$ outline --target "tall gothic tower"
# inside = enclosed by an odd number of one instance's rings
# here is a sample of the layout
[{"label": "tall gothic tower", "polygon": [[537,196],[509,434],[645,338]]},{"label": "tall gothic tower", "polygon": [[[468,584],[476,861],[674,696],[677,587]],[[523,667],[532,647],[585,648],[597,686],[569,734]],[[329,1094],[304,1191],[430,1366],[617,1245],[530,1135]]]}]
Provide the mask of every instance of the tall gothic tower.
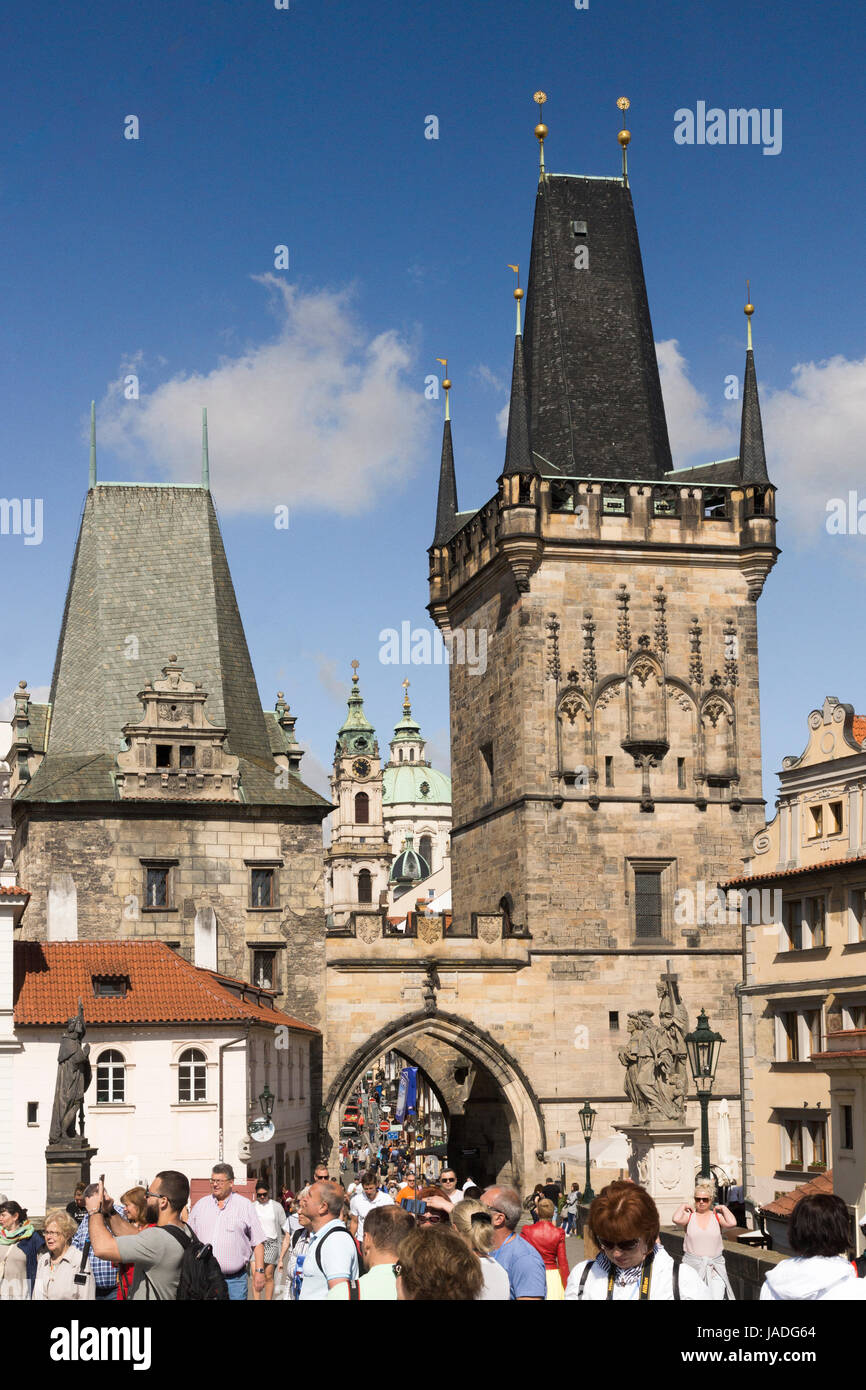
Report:
[{"label": "tall gothic tower", "polygon": [[331,843],[326,855],[326,905],[331,930],[346,927],[355,914],[378,914],[380,894],[387,891],[392,854],[383,829],[383,775],[375,730],[367,718],[358,684],[357,661],[353,661],[352,689],[348,699],[346,719],[338,732],[331,779],[332,798],[336,808],[331,823]]},{"label": "tall gothic tower", "polygon": [[[469,1015],[506,1049],[534,1093],[543,1146],[581,1138],[576,1110],[589,1098],[600,1114],[597,1137],[628,1117],[619,1052],[625,1045],[628,1012],[657,1007],[656,982],[669,965],[692,1024],[703,1006],[725,1040],[714,1094],[739,1122],[740,1083],[734,986],[741,978],[741,929],[734,913],[724,923],[701,921],[693,903],[737,867],[763,823],[756,602],[776,557],[774,498],[766,467],[751,336],[746,357],[739,456],[695,468],[676,469],[671,455],[633,205],[627,179],[548,174],[542,162],[533,229],[524,337],[518,314],[505,459],[494,495],[479,507],[458,511],[450,419],[445,423],[435,535],[430,552],[430,613],[457,653],[487,633],[486,670],[451,660],[450,693],[454,799],[452,839],[453,935],[463,937],[465,954],[498,948],[512,968]],[[690,1096],[689,1121],[697,1124],[696,1097]]]}]

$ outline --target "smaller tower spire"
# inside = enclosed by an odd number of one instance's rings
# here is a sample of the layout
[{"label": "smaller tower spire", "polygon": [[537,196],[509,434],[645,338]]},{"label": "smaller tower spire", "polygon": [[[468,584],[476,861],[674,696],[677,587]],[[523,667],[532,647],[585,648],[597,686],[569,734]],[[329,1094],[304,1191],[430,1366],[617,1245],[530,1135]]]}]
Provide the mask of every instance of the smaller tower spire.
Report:
[{"label": "smaller tower spire", "polygon": [[618,140],[622,150],[622,166],[623,172],[622,176],[624,186],[628,188],[627,149],[631,136],[625,125],[625,112],[630,108],[630,101],[627,97],[623,96],[617,99],[617,105],[622,113],[622,127],[618,135]]},{"label": "smaller tower spire", "polygon": [[442,384],[445,392],[445,420],[450,421],[450,397],[449,395],[452,383],[447,374],[447,359],[443,359],[437,358],[436,360],[444,367],[444,372]]},{"label": "smaller tower spire", "polygon": [[503,475],[525,474],[537,472],[531,453],[529,437],[527,396],[522,335],[520,320],[520,304],[524,292],[518,285],[513,292],[517,305],[517,327],[515,336],[512,379]]},{"label": "smaller tower spire", "polygon": [[537,104],[539,108],[539,122],[536,126],[534,132],[539,143],[539,147],[540,167],[539,172],[541,178],[545,173],[544,148],[544,141],[548,133],[548,126],[541,121],[542,112],[542,108],[547,99],[547,94],[539,90],[534,93],[533,99]]},{"label": "smaller tower spire", "polygon": [[[446,393],[446,409],[444,421],[436,520],[433,542],[434,547],[446,545],[454,533],[457,511],[457,497],[449,402],[449,393],[453,382],[446,376],[442,383]],[[442,363],[447,368],[447,359],[436,359]]]},{"label": "smaller tower spire", "polygon": [[508,268],[514,271],[517,276],[517,283],[514,292],[514,296],[516,303],[516,334],[518,337],[522,336],[521,317],[521,301],[524,296],[524,292],[520,286],[519,281],[519,266],[509,264]]},{"label": "smaller tower spire", "polygon": [[752,342],[751,320],[754,310],[749,291],[749,284],[747,280],[747,302],[743,310],[747,318],[747,350],[744,377],[739,458],[740,476],[744,483],[763,484],[769,481],[767,469],[760,408]]},{"label": "smaller tower spire", "polygon": [[96,447],[95,401],[91,401],[90,443],[89,476],[89,488],[95,487],[97,480]]},{"label": "smaller tower spire", "polygon": [[208,491],[210,487],[209,466],[208,437],[207,416],[207,407],[202,407],[202,463],[201,486]]}]

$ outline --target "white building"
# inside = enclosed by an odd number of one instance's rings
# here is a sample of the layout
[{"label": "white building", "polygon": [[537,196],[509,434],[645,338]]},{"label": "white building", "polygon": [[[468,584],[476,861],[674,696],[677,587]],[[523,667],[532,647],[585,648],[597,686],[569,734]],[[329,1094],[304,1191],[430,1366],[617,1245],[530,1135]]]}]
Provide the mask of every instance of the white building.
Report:
[{"label": "white building", "polygon": [[[112,1196],[148,1181],[162,1168],[176,1168],[191,1178],[208,1178],[213,1162],[229,1161],[238,1179],[266,1177],[276,1193],[283,1181],[296,1190],[311,1170],[310,1059],[319,1031],[274,1009],[274,993],[193,966],[160,941],[13,942],[13,932],[26,906],[27,894],[11,885],[0,886],[0,1188],[34,1214],[45,1211],[46,1153],[53,1104],[58,1046],[66,1024],[83,1001],[93,1079],[85,1099],[87,1140],[97,1149],[92,1175],[103,1173]],[[263,1113],[259,1097],[267,1090],[273,1098],[273,1136],[264,1143],[250,1139],[248,1126]]]}]

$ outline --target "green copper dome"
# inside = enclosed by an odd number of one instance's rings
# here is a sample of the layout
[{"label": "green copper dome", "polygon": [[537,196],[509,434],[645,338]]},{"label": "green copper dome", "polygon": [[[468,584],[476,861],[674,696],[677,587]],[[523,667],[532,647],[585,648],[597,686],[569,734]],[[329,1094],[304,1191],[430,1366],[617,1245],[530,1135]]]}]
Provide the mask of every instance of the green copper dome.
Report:
[{"label": "green copper dome", "polygon": [[355,672],[352,677],[352,690],[347,702],[347,717],[338,732],[337,741],[337,749],[347,753],[362,752],[371,753],[374,749],[376,744],[374,728],[365,715],[363,707],[363,699],[358,688],[357,662],[353,662]]},{"label": "green copper dome", "polygon": [[405,837],[402,851],[395,859],[392,865],[389,876],[389,882],[393,884],[409,884],[421,881],[429,876],[431,872],[430,867],[427,862],[413,847],[413,837],[411,833]]},{"label": "green copper dome", "polygon": [[450,805],[452,799],[451,778],[426,764],[404,764],[386,766],[383,773],[383,806],[411,803],[438,805]]}]

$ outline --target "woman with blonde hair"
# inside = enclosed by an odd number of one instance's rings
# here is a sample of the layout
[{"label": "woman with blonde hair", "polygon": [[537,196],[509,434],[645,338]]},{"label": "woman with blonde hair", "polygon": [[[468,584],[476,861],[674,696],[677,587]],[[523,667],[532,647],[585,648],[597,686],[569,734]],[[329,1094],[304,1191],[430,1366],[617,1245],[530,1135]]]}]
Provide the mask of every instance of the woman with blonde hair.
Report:
[{"label": "woman with blonde hair", "polygon": [[454,1230],[464,1241],[477,1257],[481,1267],[483,1286],[477,1298],[482,1301],[494,1300],[505,1301],[510,1300],[510,1285],[507,1272],[492,1256],[494,1236],[491,1212],[478,1200],[465,1197],[452,1212],[451,1221]]},{"label": "woman with blonde hair", "polygon": [[707,1286],[714,1302],[735,1297],[726,1272],[721,1231],[737,1225],[736,1219],[725,1205],[713,1205],[713,1183],[697,1180],[694,1190],[694,1206],[685,1203],[673,1214],[673,1224],[685,1229],[683,1262],[693,1268]]},{"label": "woman with blonde hair", "polygon": [[84,1262],[84,1266],[81,1270],[81,1254],[70,1246],[79,1224],[66,1210],[55,1207],[46,1213],[43,1235],[46,1249],[38,1258],[32,1297],[34,1301],[95,1301],[95,1284],[88,1258]]}]

